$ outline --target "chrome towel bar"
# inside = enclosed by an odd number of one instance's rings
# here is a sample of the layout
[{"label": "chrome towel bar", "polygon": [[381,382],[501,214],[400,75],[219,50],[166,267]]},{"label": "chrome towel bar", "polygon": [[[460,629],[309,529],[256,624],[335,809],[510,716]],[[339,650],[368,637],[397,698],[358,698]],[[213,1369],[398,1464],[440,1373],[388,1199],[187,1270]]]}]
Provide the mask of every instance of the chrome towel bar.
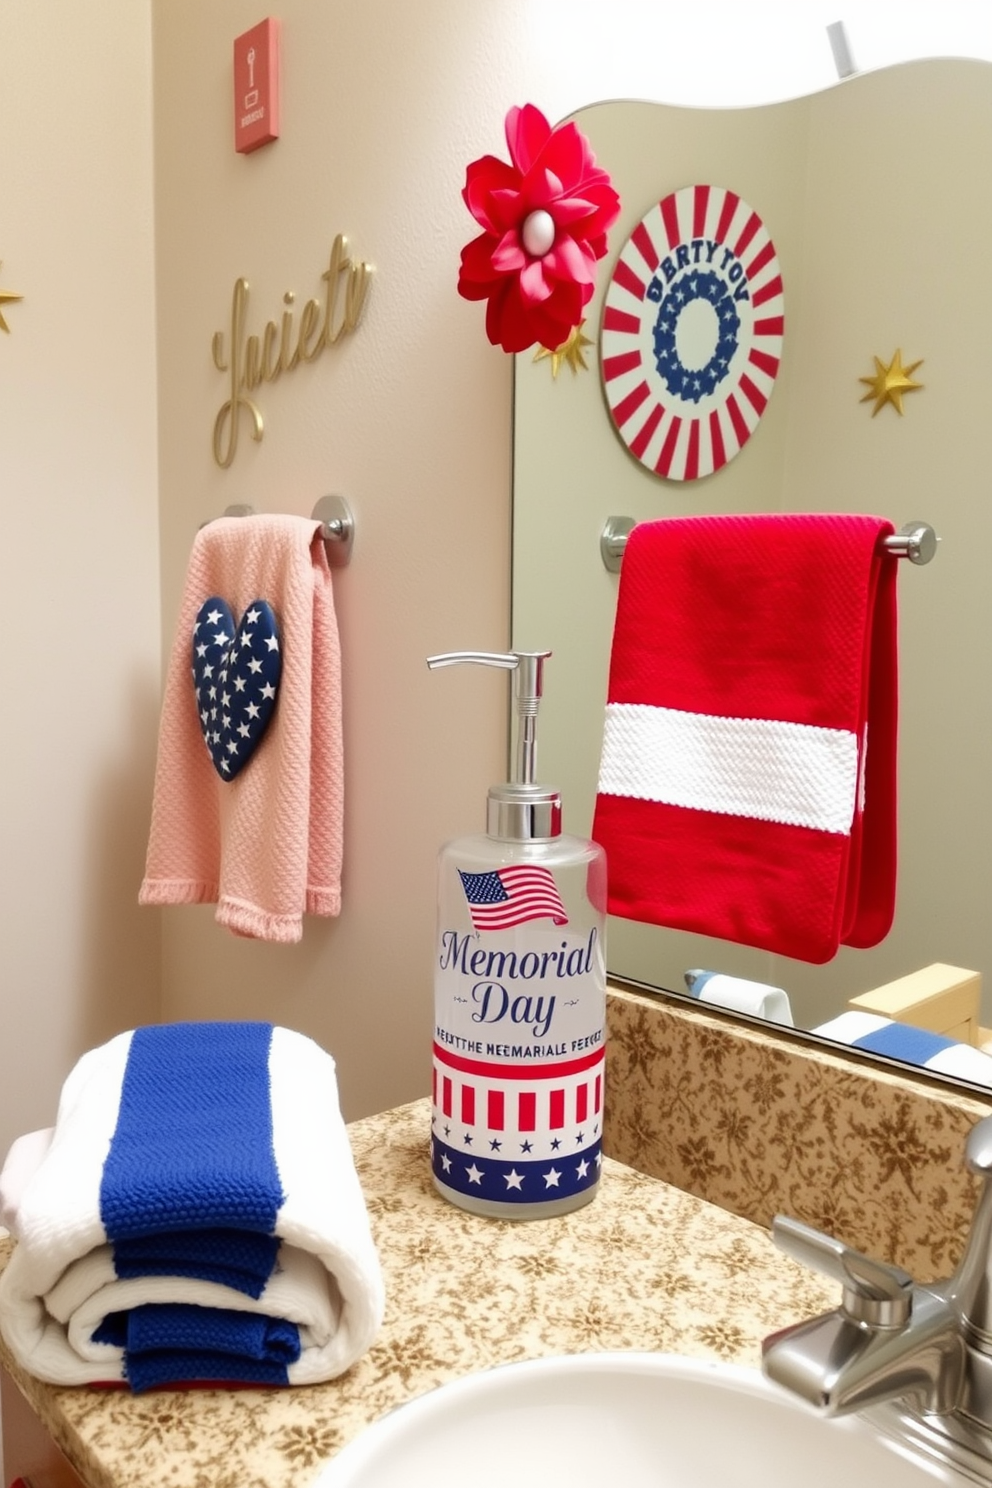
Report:
[{"label": "chrome towel bar", "polygon": [[[313,509],[312,518],[321,522],[321,536],[325,543],[329,565],[334,568],[346,567],[350,561],[355,538],[355,524],[352,512],[346,500],[339,495],[328,495],[319,499]],[[233,504],[226,507],[222,515],[226,517],[249,517],[255,515],[255,508],[249,504]]]},{"label": "chrome towel bar", "polygon": [[[894,556],[908,558],[910,562],[919,565],[929,563],[935,555],[939,538],[932,527],[922,522],[911,522],[906,524],[896,533],[882,539],[883,547]],[[600,537],[600,550],[604,567],[611,572],[619,572],[629,533],[637,524],[634,518],[626,516],[612,516],[607,519]]]}]

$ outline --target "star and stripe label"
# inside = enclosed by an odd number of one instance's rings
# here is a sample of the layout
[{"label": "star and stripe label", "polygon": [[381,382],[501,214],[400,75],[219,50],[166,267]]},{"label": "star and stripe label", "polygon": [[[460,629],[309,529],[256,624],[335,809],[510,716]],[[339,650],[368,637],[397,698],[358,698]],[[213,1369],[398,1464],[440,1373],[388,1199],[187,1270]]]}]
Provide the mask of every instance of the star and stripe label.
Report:
[{"label": "star and stripe label", "polygon": [[780,367],[784,330],[783,280],[774,245],[759,215],[736,192],[698,183],[666,196],[641,219],[620,253],[605,295],[600,342],[601,379],[612,422],[628,451],[653,474],[668,480],[692,481],[717,472],[744,447],[764,413]]},{"label": "star and stripe label", "polygon": [[432,1166],[437,1180],[454,1191],[488,1201],[524,1205],[571,1197],[596,1183],[601,1161],[604,1051],[601,1046],[580,1058],[522,1068],[495,1061],[464,1058],[434,1044]]},{"label": "star and stripe label", "polygon": [[229,605],[220,597],[212,596],[199,608],[192,632],[192,677],[201,732],[218,775],[225,781],[234,780],[250,759],[266,731],[275,707],[281,674],[282,658],[277,618],[270,604],[260,599],[252,602],[237,626]]},{"label": "star and stripe label", "polygon": [[439,927],[435,972],[436,1016],[433,1053],[432,1168],[438,1183],[455,1194],[489,1202],[525,1206],[569,1199],[596,1184],[599,1175],[604,1097],[605,963],[600,922],[589,923],[587,867],[574,876],[531,861],[477,869],[443,857],[441,902],[450,906],[451,922]]},{"label": "star and stripe label", "polygon": [[[571,1198],[595,1184],[600,1175],[602,1153],[599,1139],[581,1151],[557,1154],[550,1160],[538,1163],[518,1159],[510,1161],[487,1154],[469,1155],[447,1143],[435,1132],[432,1142],[432,1169],[439,1183],[459,1193],[489,1202],[527,1205]],[[521,1152],[527,1151],[528,1143],[520,1143]]]}]

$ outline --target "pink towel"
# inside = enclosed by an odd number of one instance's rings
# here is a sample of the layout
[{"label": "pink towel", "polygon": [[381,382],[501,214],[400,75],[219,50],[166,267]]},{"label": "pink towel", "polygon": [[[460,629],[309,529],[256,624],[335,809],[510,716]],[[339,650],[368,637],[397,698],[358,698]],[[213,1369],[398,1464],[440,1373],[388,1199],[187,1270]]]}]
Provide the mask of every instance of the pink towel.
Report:
[{"label": "pink towel", "polygon": [[593,836],[607,852],[610,912],[623,917],[693,931],[819,963],[832,958],[840,943],[865,947],[879,942],[890,929],[895,903],[897,694],[895,560],[879,544],[893,525],[876,517],[817,514],[684,518],[640,525],[630,534],[622,566]]},{"label": "pink towel", "polygon": [[[317,521],[287,516],[219,518],[199,531],[191,554],[165,687],[146,874],[138,897],[142,904],[168,905],[217,902],[216,920],[241,935],[285,943],[301,939],[303,913],[330,916],[340,913],[343,803],[340,656],[329,566]],[[201,733],[191,673],[194,622],[200,606],[213,595],[226,599],[237,625],[253,600],[266,599],[278,616],[283,668],[274,713],[255,753],[233,781],[219,779]]]}]

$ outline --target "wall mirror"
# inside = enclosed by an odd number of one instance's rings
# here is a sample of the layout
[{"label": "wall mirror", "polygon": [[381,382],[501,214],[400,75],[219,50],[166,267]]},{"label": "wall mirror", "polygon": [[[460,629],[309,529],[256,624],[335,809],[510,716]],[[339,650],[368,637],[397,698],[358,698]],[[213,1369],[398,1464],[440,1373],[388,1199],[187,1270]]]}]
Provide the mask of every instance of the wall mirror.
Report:
[{"label": "wall mirror", "polygon": [[[618,577],[603,565],[599,540],[608,518],[622,513],[639,521],[692,513],[789,510],[860,511],[930,523],[942,539],[935,561],[918,569],[900,559],[899,889],[895,925],[883,944],[866,952],[844,949],[826,966],[812,966],[725,942],[611,918],[607,957],[612,975],[679,993],[686,968],[702,966],[786,988],[797,1026],[811,1030],[836,1014],[849,998],[938,961],[984,973],[983,1023],[992,1027],[992,673],[990,428],[992,396],[992,63],[934,59],[858,76],[814,96],[761,107],[712,111],[621,100],[593,105],[573,115],[620,192],[622,209],[586,320],[588,370],[575,371],[521,353],[514,367],[513,645],[553,650],[542,711],[539,775],[563,789],[566,830],[588,835],[592,820]],[[603,295],[619,251],[648,209],[669,193],[699,182],[730,188],[756,209],[772,237],[784,280],[785,328],[782,362],[773,394],[756,432],[733,461],[705,479],[673,482],[651,474],[625,449],[610,422],[599,375],[598,338]],[[888,361],[898,349],[924,386],[903,401],[903,414],[860,401],[876,357]]]}]

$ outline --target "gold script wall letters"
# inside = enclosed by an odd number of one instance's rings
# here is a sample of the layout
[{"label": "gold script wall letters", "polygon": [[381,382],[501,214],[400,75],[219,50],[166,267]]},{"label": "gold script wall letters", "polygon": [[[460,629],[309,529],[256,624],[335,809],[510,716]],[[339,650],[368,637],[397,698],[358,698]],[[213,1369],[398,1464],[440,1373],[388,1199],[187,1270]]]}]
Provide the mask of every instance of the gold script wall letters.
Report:
[{"label": "gold script wall letters", "polygon": [[237,449],[241,412],[249,414],[251,439],[262,440],[264,419],[257,405],[249,395],[261,382],[273,382],[285,371],[292,371],[301,361],[310,362],[357,327],[363,311],[372,273],[371,266],[348,256],[346,239],[340,234],[334,238],[328,267],[321,276],[325,286],[323,306],[318,299],[307,300],[294,327],[294,292],[286,291],[280,321],[267,321],[261,336],[245,334],[249,287],[245,278],[235,280],[229,332],[229,351],[225,353],[225,333],[215,332],[211,346],[215,366],[230,377],[230,396],[219,409],[213,429],[213,451],[215,460],[223,469],[231,465]]}]

